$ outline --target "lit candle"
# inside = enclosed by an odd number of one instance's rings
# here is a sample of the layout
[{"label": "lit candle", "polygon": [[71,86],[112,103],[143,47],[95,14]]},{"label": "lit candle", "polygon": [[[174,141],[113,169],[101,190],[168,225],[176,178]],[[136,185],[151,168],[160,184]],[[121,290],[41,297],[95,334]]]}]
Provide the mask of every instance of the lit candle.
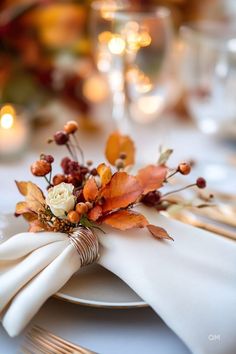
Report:
[{"label": "lit candle", "polygon": [[29,132],[28,127],[22,117],[16,112],[15,108],[11,105],[3,105],[0,111],[0,158],[4,158],[12,156],[17,155],[24,149],[28,140]]}]

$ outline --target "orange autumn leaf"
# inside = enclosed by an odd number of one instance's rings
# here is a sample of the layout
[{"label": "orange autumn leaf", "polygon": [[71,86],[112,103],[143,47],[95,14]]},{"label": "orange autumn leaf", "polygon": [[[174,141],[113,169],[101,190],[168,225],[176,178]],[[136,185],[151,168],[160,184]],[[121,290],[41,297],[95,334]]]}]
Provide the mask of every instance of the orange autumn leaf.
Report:
[{"label": "orange autumn leaf", "polygon": [[137,179],[143,188],[144,191],[143,194],[147,194],[149,192],[157,189],[161,187],[166,177],[167,173],[167,169],[165,166],[149,165],[139,170],[137,175]]},{"label": "orange autumn leaf", "polygon": [[89,220],[95,221],[99,219],[102,215],[102,207],[99,205],[97,205],[91,209],[88,213],[87,215]]},{"label": "orange autumn leaf", "polygon": [[97,171],[100,177],[102,186],[104,186],[110,182],[112,175],[112,173],[111,168],[104,163],[102,163],[97,167]]},{"label": "orange autumn leaf", "polygon": [[140,184],[134,176],[129,175],[125,172],[118,172],[113,175],[109,184],[104,187],[101,193],[101,196],[104,200],[102,207],[104,213],[115,209],[124,208],[136,201],[138,197],[142,194],[143,190]]},{"label": "orange autumn leaf", "polygon": [[170,236],[169,235],[166,230],[162,228],[155,225],[149,224],[148,223],[147,227],[149,231],[155,238],[160,239],[165,239],[174,241],[174,239]]},{"label": "orange autumn leaf", "polygon": [[95,180],[92,176],[92,178],[88,179],[85,184],[83,190],[83,194],[86,201],[93,201],[97,198],[98,194],[98,188]]},{"label": "orange autumn leaf", "polygon": [[37,219],[38,219],[38,215],[36,213],[28,212],[30,213],[26,213],[22,214],[25,220],[29,222],[31,222]]},{"label": "orange autumn leaf", "polygon": [[108,161],[113,165],[115,165],[116,160],[118,159],[121,153],[125,153],[127,157],[124,161],[125,166],[133,165],[135,161],[135,148],[134,144],[132,140],[129,136],[125,135],[122,135],[117,131],[111,134],[108,139],[106,145],[105,154]]},{"label": "orange autumn leaf", "polygon": [[43,193],[39,187],[35,184],[31,182],[17,182],[16,180],[16,184],[21,194],[25,195],[25,202],[18,203],[17,207],[16,208],[16,213],[21,214],[31,211],[36,213],[45,206],[45,199]]},{"label": "orange autumn leaf", "polygon": [[23,201],[24,202],[18,202],[16,205],[15,212],[18,216],[19,215],[26,213],[29,213],[30,211],[29,206],[28,208],[28,203]]},{"label": "orange autumn leaf", "polygon": [[145,227],[148,223],[147,219],[141,214],[138,213],[130,210],[120,210],[118,211],[113,213],[106,216],[102,219],[102,222],[117,229],[122,230],[127,230],[133,228],[141,228]]},{"label": "orange autumn leaf", "polygon": [[28,182],[20,181],[22,182],[15,181],[15,182],[20,193],[25,196],[27,195],[27,190]]}]

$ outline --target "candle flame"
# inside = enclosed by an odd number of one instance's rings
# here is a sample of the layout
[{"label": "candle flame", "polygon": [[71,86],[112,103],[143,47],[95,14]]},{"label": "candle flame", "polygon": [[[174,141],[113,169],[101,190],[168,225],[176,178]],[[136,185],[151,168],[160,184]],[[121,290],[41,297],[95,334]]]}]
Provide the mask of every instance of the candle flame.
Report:
[{"label": "candle flame", "polygon": [[5,129],[9,129],[13,126],[14,120],[13,116],[9,113],[6,113],[1,116],[1,123],[0,123],[2,128]]},{"label": "candle flame", "polygon": [[0,113],[0,126],[4,129],[8,129],[12,128],[12,127],[14,123],[15,110],[13,106],[9,105],[6,105],[2,107]]}]

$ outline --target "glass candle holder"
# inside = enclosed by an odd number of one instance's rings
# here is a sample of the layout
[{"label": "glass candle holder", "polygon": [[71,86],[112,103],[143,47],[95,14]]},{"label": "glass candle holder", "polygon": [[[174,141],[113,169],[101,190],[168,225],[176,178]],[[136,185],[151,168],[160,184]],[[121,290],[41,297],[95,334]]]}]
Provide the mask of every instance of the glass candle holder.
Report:
[{"label": "glass candle holder", "polygon": [[26,119],[25,114],[21,108],[9,104],[5,104],[0,107],[0,159],[7,159],[19,156],[19,154],[23,152],[27,145],[29,137],[29,127]]}]

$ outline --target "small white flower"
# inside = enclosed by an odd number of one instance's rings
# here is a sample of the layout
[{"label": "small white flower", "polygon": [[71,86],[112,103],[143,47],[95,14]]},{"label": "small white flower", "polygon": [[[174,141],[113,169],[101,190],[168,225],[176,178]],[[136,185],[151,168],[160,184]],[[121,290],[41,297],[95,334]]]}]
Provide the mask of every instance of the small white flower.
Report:
[{"label": "small white flower", "polygon": [[70,211],[74,209],[76,198],[73,194],[74,186],[71,184],[63,182],[49,189],[48,194],[46,198],[46,202],[55,216],[61,218],[65,218],[67,213]]}]

